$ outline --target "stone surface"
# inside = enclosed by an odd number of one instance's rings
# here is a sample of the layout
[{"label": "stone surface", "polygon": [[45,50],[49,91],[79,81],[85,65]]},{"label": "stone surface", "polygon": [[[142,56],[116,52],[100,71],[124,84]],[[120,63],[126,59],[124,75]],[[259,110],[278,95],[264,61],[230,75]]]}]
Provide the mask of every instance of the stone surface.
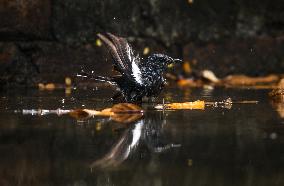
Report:
[{"label": "stone surface", "polygon": [[32,46],[29,46],[11,43],[0,43],[0,67],[1,65],[0,72],[0,88],[8,86],[34,86],[39,80],[39,71],[38,67],[35,63],[34,59],[37,49]]},{"label": "stone surface", "polygon": [[243,38],[259,36],[266,34],[282,34],[284,20],[283,11],[284,5],[281,0],[272,1],[264,0],[257,1],[235,0],[229,0],[213,1],[207,0],[189,1],[184,0],[170,1],[149,0],[141,1],[132,1],[126,0],[122,1],[116,0],[110,0],[102,1],[96,0],[92,1],[84,0],[72,0],[67,1],[56,1],[54,4],[54,29],[58,40],[76,44],[80,42],[92,41],[95,33],[109,31],[120,35],[147,38],[153,38],[167,46],[188,43],[189,41],[200,42],[205,42],[237,37]]},{"label": "stone surface", "polygon": [[51,25],[52,14],[51,13],[51,0],[0,0],[0,40],[39,40],[39,39],[43,40],[50,39],[52,34]]},{"label": "stone surface", "polygon": [[[271,73],[282,73],[284,69],[284,61],[282,56],[283,44],[284,17],[283,13],[284,5],[281,0],[255,0],[251,1],[241,0],[223,0],[217,1],[203,0],[189,1],[183,0],[169,1],[155,0],[135,1],[125,0],[121,1],[117,0],[67,0],[63,1],[45,0],[0,0],[0,39],[1,47],[0,66],[1,72],[0,77],[2,82],[11,82],[7,76],[10,71],[3,70],[13,61],[20,61],[19,65],[30,64],[38,69],[38,78],[44,82],[63,82],[66,76],[72,77],[83,69],[102,74],[112,73],[110,62],[105,63],[106,58],[111,61],[105,48],[96,46],[97,33],[111,32],[117,35],[126,37],[141,54],[146,46],[150,53],[157,52],[162,52],[177,58],[183,58],[190,61],[193,68],[197,70],[210,69],[218,76],[224,76],[228,74],[243,73],[249,75],[263,75]],[[29,79],[33,79],[34,73],[23,70],[22,74],[31,74]],[[16,52],[11,55],[7,51],[11,51],[14,47]],[[35,80],[23,83],[29,85]],[[26,68],[17,68],[18,70]]]},{"label": "stone surface", "polygon": [[253,76],[261,76],[273,73],[283,73],[284,65],[284,59],[283,55],[284,45],[284,39],[280,38],[276,39],[268,37],[262,37],[264,38],[250,39],[232,39],[225,41],[217,43],[212,43],[201,46],[191,43],[184,47],[184,59],[190,62],[193,69],[199,70],[208,69],[213,71],[217,76],[222,77],[232,74],[245,74]]}]

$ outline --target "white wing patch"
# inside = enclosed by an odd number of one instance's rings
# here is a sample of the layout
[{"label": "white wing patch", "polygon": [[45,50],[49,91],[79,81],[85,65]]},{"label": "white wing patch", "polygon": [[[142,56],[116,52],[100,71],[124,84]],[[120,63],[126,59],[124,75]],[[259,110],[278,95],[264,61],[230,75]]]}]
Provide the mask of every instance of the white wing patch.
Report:
[{"label": "white wing patch", "polygon": [[141,71],[138,66],[137,64],[140,60],[139,56],[134,56],[133,52],[131,47],[127,44],[127,56],[130,62],[131,62],[132,68],[131,66],[132,70],[132,74],[137,83],[142,84]]},{"label": "white wing patch", "polygon": [[135,62],[132,62],[132,72],[135,79],[139,84],[142,84],[141,73],[141,72],[138,66]]},{"label": "white wing patch", "polygon": [[140,120],[135,126],[135,127],[132,131],[133,136],[132,141],[131,145],[130,143],[130,148],[133,148],[138,142],[141,136],[142,128],[144,122],[142,121],[144,120]]}]

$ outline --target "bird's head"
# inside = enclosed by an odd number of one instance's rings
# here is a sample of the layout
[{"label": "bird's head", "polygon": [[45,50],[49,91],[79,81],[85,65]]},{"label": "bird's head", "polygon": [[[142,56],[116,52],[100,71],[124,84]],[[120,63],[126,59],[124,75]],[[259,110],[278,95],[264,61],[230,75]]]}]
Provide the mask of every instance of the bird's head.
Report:
[{"label": "bird's head", "polygon": [[154,54],[148,57],[148,62],[147,60],[148,65],[150,65],[154,68],[158,70],[165,70],[168,66],[172,64],[181,63],[182,61],[183,60],[173,58],[168,56],[164,54]]}]

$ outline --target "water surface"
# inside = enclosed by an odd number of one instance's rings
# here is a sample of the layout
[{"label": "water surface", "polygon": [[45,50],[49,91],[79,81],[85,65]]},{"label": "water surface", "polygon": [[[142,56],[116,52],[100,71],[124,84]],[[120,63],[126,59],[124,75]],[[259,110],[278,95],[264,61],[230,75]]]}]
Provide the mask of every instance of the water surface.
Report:
[{"label": "water surface", "polygon": [[[108,89],[90,90],[72,90],[71,94],[65,94],[64,90],[45,91],[31,90],[13,91],[1,93],[0,104],[0,185],[126,185],[271,185],[284,185],[284,137],[284,127],[281,115],[281,104],[273,104],[267,95],[268,90],[230,89],[173,89],[166,89],[157,101],[161,103],[163,98],[168,102],[174,102],[193,101],[199,99],[207,101],[220,101],[229,97],[234,101],[251,100],[258,100],[259,104],[233,104],[230,109],[218,107],[207,107],[203,110],[156,111],[152,109],[155,103],[145,103],[141,106],[146,110],[143,118],[129,124],[124,124],[113,121],[108,118],[96,117],[82,121],[78,121],[68,115],[46,114],[40,115],[36,113],[37,109],[77,109],[81,108],[100,109],[113,106],[110,102],[106,101],[111,95],[113,91]],[[26,112],[32,110],[36,112]]]}]

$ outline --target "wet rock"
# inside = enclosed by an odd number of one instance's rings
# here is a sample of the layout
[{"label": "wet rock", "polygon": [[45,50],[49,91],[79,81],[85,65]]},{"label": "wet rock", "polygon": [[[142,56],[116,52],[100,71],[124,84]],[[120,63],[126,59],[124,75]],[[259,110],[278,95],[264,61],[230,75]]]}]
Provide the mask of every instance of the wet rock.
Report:
[{"label": "wet rock", "polygon": [[0,43],[0,83],[1,87],[8,86],[33,86],[39,81],[38,76],[39,71],[38,67],[34,62],[34,48],[31,48],[31,46],[18,45],[11,43]]},{"label": "wet rock", "polygon": [[[192,39],[206,41],[219,38],[230,35],[230,32],[234,30],[234,20],[238,11],[236,6],[231,6],[231,2],[223,1],[220,3],[203,2],[199,1],[191,5],[186,1],[181,0],[177,1],[158,1],[148,0],[143,2],[110,0],[104,1],[96,1],[77,0],[73,1],[56,1],[54,5],[55,9],[54,29],[58,40],[66,42],[70,44],[77,44],[80,42],[92,41],[95,33],[108,31],[125,36],[131,36],[147,38],[154,38],[159,42],[167,46],[177,43],[183,43]],[[205,11],[210,14],[204,14]],[[230,12],[231,16],[227,16]]]},{"label": "wet rock", "polygon": [[37,58],[36,63],[38,65],[40,72],[40,76],[43,83],[52,82],[60,83],[65,84],[65,78],[70,77],[75,85],[79,82],[95,82],[90,79],[85,79],[77,78],[76,74],[80,73],[82,69],[86,72],[94,71],[95,74],[100,75],[106,75],[112,73],[111,59],[106,50],[103,46],[99,47],[91,44],[84,44],[77,46],[70,46],[63,44],[59,43],[47,42],[42,42],[38,45],[41,49],[41,55]]},{"label": "wet rock", "polygon": [[247,39],[246,40],[240,39],[229,39],[222,42],[214,43],[210,43],[203,45],[199,45],[194,43],[190,43],[183,48],[184,59],[190,61],[192,68],[200,71],[204,69],[209,69],[213,71],[218,77],[224,77],[231,74],[244,74],[252,76],[262,76],[275,73],[283,73],[284,65],[284,58],[282,52],[284,49],[284,40],[280,38],[276,39],[269,37],[259,37],[261,38]]},{"label": "wet rock", "polygon": [[2,0],[0,3],[0,40],[27,40],[44,39],[42,40],[50,39],[52,34],[51,27],[51,21],[52,17],[51,10],[52,9],[50,0]]},{"label": "wet rock", "polygon": [[53,23],[57,39],[70,43],[84,42],[93,39],[94,33],[109,31],[121,35],[148,38],[153,38],[167,46],[178,44],[183,44],[192,41],[206,42],[220,40],[227,38],[242,37],[240,38],[255,37],[267,33],[281,34],[284,22],[283,13],[283,3],[279,0],[271,2],[266,0],[258,1],[233,0],[229,1],[224,0],[216,2],[207,0],[190,2],[184,0],[170,1],[161,1],[149,0],[136,2],[132,1],[124,1],[112,0],[100,1],[75,0],[73,1],[58,1],[54,2],[54,18]]},{"label": "wet rock", "polygon": [[[282,64],[281,45],[273,35],[281,36],[282,32],[281,26],[284,21],[281,11],[282,3],[279,1],[275,2],[263,1],[220,1],[216,2],[210,1],[194,1],[192,4],[182,0],[176,1],[158,1],[148,0],[141,2],[108,0],[103,2],[99,1],[76,1],[59,1],[55,3],[55,12],[54,29],[58,40],[73,46],[82,43],[94,42],[96,33],[108,31],[122,36],[126,36],[130,39],[133,38],[137,43],[150,39],[153,41],[151,44],[163,46],[163,52],[167,51],[171,55],[175,57],[179,57],[183,55],[185,59],[195,60],[199,63],[192,67],[199,70],[210,69],[218,76],[223,77],[232,73],[242,73],[255,76],[283,71],[284,67]],[[268,41],[262,40],[263,35],[270,35]],[[189,58],[187,53],[194,53]]]},{"label": "wet rock", "polygon": [[[272,73],[282,73],[284,68],[283,57],[283,38],[284,20],[283,11],[284,5],[281,0],[270,1],[266,0],[256,1],[234,0],[228,1],[224,0],[218,1],[203,0],[193,1],[180,0],[174,1],[165,1],[149,0],[141,1],[95,0],[91,1],[87,0],[60,1],[46,0],[39,1],[23,0],[19,1],[13,0],[2,0],[0,4],[0,42],[7,41],[13,42],[4,47],[9,49],[9,45],[37,45],[41,52],[31,50],[26,59],[31,58],[38,67],[43,81],[48,82],[64,82],[64,77],[71,77],[79,71],[81,67],[100,72],[103,65],[106,74],[111,73],[111,62],[104,63],[106,59],[111,60],[104,47],[96,46],[96,33],[101,32],[110,32],[128,38],[140,54],[145,53],[144,57],[153,52],[161,52],[177,58],[183,58],[189,62],[192,69],[199,71],[206,69],[212,70],[219,78],[234,73],[245,74],[253,76],[264,75]],[[6,68],[6,64],[0,64],[1,69]],[[1,58],[7,58],[6,53]],[[0,79],[6,79],[2,75]]]}]

